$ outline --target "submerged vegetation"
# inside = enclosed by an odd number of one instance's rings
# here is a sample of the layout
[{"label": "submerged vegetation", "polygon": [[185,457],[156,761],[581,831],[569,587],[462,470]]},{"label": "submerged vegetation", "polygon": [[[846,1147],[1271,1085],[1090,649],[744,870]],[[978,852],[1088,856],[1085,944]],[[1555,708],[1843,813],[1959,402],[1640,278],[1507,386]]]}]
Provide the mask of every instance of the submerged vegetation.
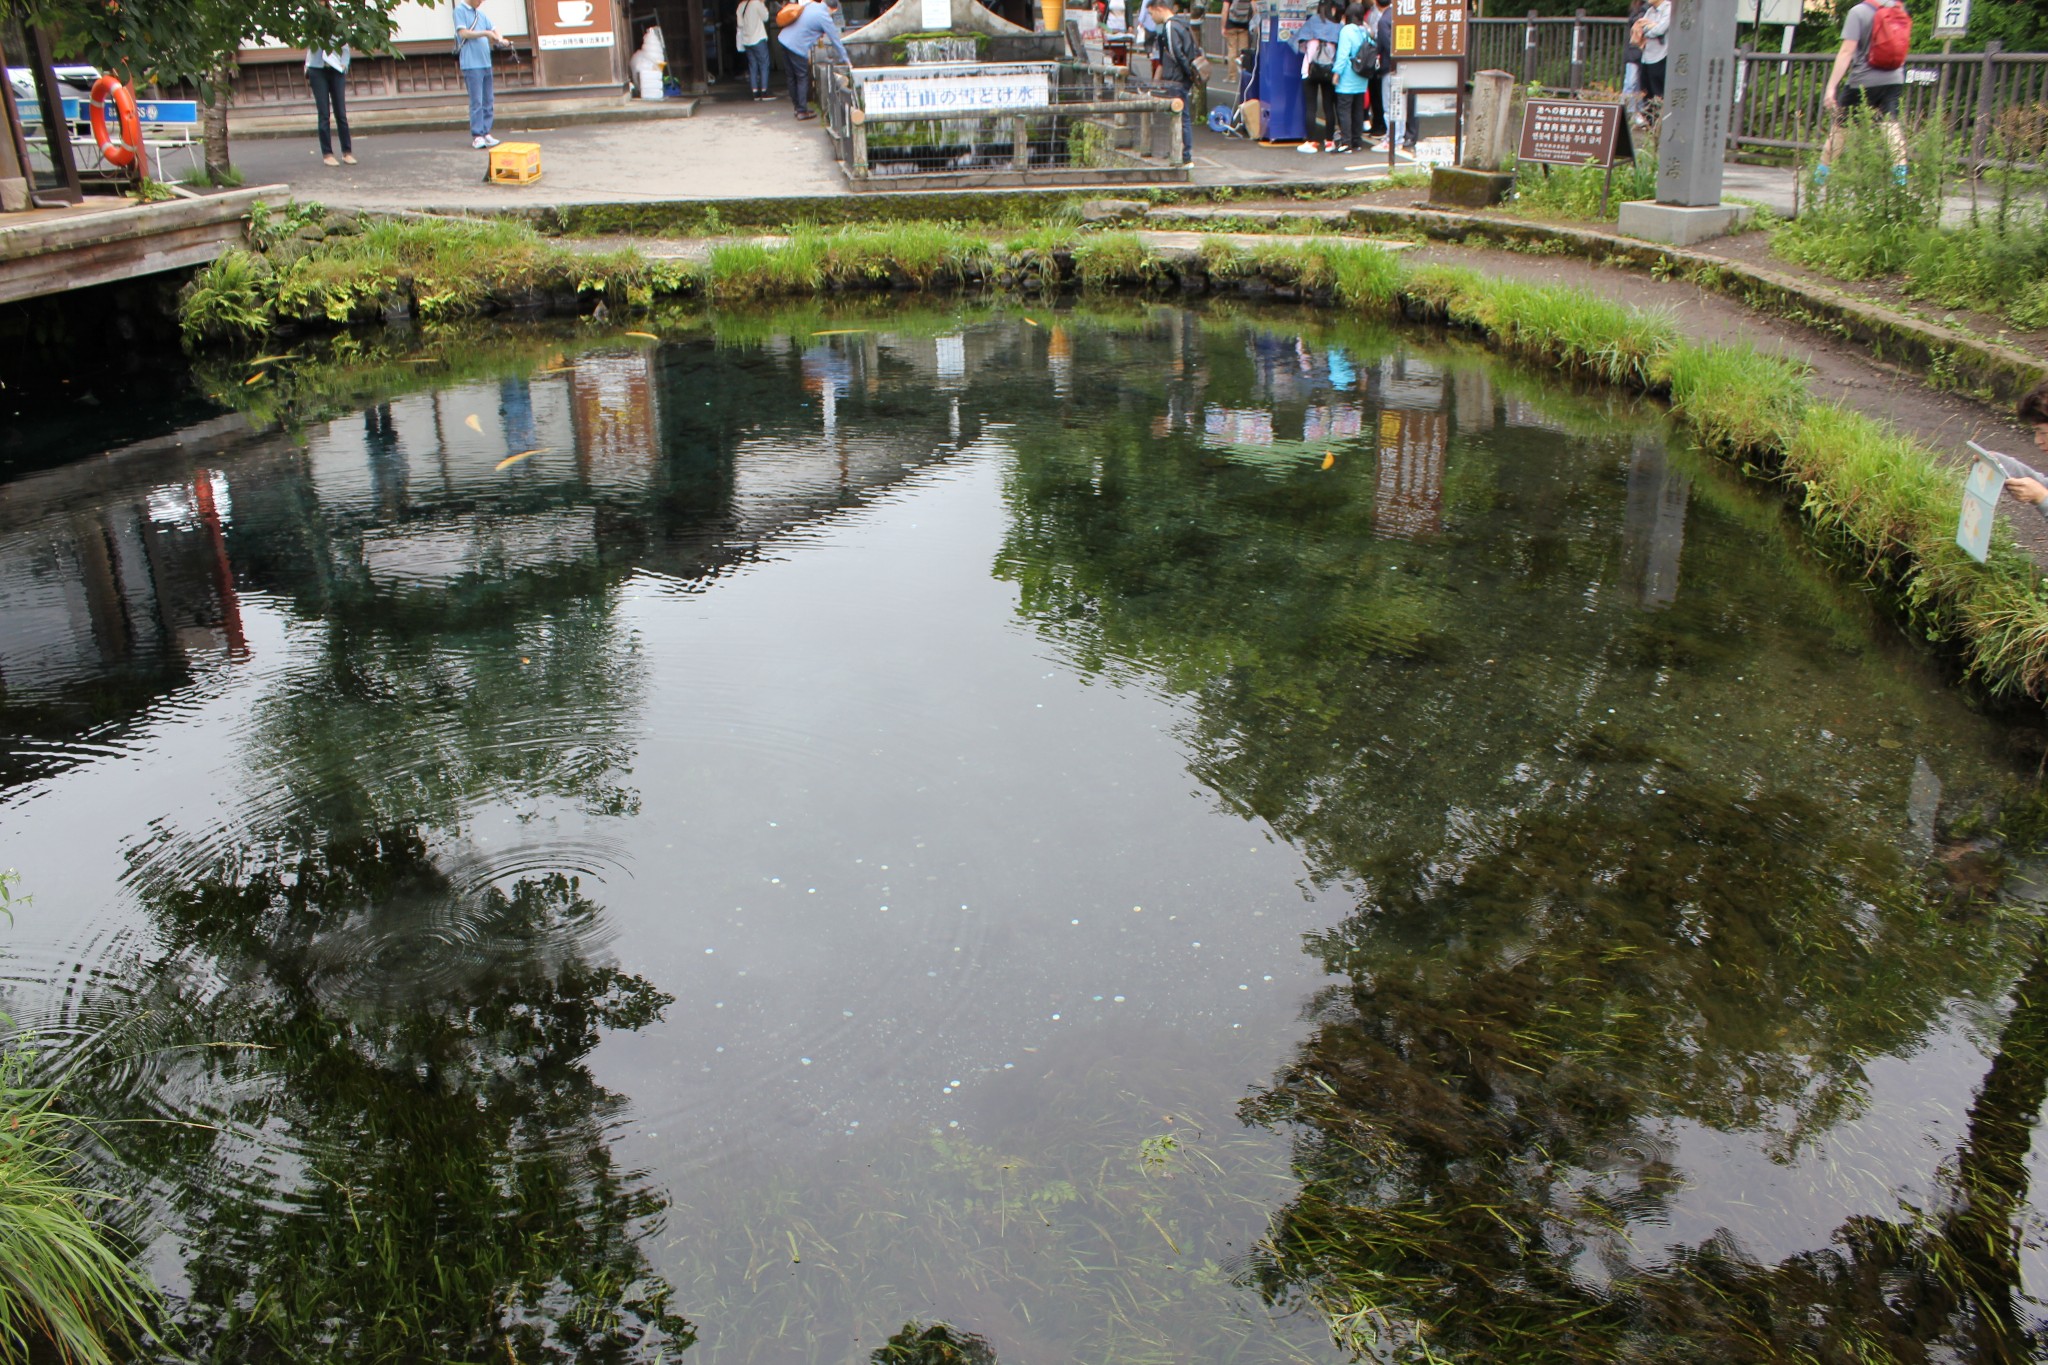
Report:
[{"label": "submerged vegetation", "polygon": [[[148,1315],[157,1294],[93,1208],[103,1197],[84,1187],[77,1147],[79,1124],[60,1109],[57,1090],[38,1079],[37,1057],[28,1039],[12,1035],[11,1021],[0,1015],[0,1361],[23,1361],[52,1355],[70,1365],[107,1365],[123,1357],[125,1346],[149,1335]],[[0,925],[10,918],[15,873],[0,871]]]}]

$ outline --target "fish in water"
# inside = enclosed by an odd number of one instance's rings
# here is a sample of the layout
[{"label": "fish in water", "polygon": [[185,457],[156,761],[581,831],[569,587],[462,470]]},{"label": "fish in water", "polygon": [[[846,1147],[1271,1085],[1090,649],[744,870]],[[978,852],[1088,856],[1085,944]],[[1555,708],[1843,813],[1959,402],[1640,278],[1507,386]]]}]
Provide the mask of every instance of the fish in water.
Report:
[{"label": "fish in water", "polygon": [[1333,452],[1326,451],[1326,452],[1321,464],[1322,469],[1327,470],[1333,467],[1336,462],[1336,458]]},{"label": "fish in water", "polygon": [[475,414],[470,414],[464,418],[464,425],[475,431],[481,433],[482,429],[480,418]]},{"label": "fish in water", "polygon": [[547,448],[534,448],[511,455],[500,461],[494,467],[494,471],[502,471],[534,455],[546,452]]}]

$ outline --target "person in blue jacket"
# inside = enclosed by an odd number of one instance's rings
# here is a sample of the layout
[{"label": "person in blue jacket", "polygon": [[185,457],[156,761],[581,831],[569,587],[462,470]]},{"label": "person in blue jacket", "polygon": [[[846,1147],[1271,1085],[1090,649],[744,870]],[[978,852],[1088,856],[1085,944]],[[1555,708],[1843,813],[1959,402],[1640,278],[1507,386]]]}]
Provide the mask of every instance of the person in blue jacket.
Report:
[{"label": "person in blue jacket", "polygon": [[1370,77],[1357,68],[1370,69],[1375,43],[1366,24],[1367,10],[1362,0],[1352,0],[1345,12],[1337,46],[1335,65],[1335,86],[1339,130],[1335,151],[1357,153],[1365,149],[1363,128],[1366,98],[1371,88]]},{"label": "person in blue jacket", "polygon": [[798,17],[782,29],[778,37],[784,52],[791,96],[799,121],[816,117],[811,107],[812,79],[811,53],[819,39],[827,40],[841,59],[850,66],[851,60],[843,43],[833,10],[822,0],[806,0]]},{"label": "person in blue jacket", "polygon": [[1340,34],[1338,0],[1321,0],[1317,7],[1296,31],[1295,42],[1302,55],[1304,140],[1297,150],[1307,153],[1335,150],[1337,104],[1334,82],[1336,45]]}]

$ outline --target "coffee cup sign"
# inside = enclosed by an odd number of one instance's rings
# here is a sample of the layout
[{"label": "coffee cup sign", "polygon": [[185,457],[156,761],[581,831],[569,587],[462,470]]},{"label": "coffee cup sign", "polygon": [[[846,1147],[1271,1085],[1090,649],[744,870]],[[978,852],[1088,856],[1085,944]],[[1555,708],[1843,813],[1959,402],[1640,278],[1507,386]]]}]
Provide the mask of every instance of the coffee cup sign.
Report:
[{"label": "coffee cup sign", "polygon": [[615,47],[615,0],[542,0],[532,8],[538,22],[537,49],[550,58],[549,68],[540,74],[550,84],[604,83],[611,78],[614,64],[612,54],[603,50]]}]

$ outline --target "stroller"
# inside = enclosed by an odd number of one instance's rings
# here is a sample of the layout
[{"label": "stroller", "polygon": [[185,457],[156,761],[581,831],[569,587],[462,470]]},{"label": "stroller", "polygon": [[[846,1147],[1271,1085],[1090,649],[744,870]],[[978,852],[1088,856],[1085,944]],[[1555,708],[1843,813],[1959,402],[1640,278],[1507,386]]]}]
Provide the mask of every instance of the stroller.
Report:
[{"label": "stroller", "polygon": [[1238,99],[1233,107],[1212,109],[1207,117],[1210,130],[1226,137],[1256,139],[1257,133],[1255,127],[1258,107],[1256,70],[1258,47],[1254,44],[1246,46],[1240,58]]}]

